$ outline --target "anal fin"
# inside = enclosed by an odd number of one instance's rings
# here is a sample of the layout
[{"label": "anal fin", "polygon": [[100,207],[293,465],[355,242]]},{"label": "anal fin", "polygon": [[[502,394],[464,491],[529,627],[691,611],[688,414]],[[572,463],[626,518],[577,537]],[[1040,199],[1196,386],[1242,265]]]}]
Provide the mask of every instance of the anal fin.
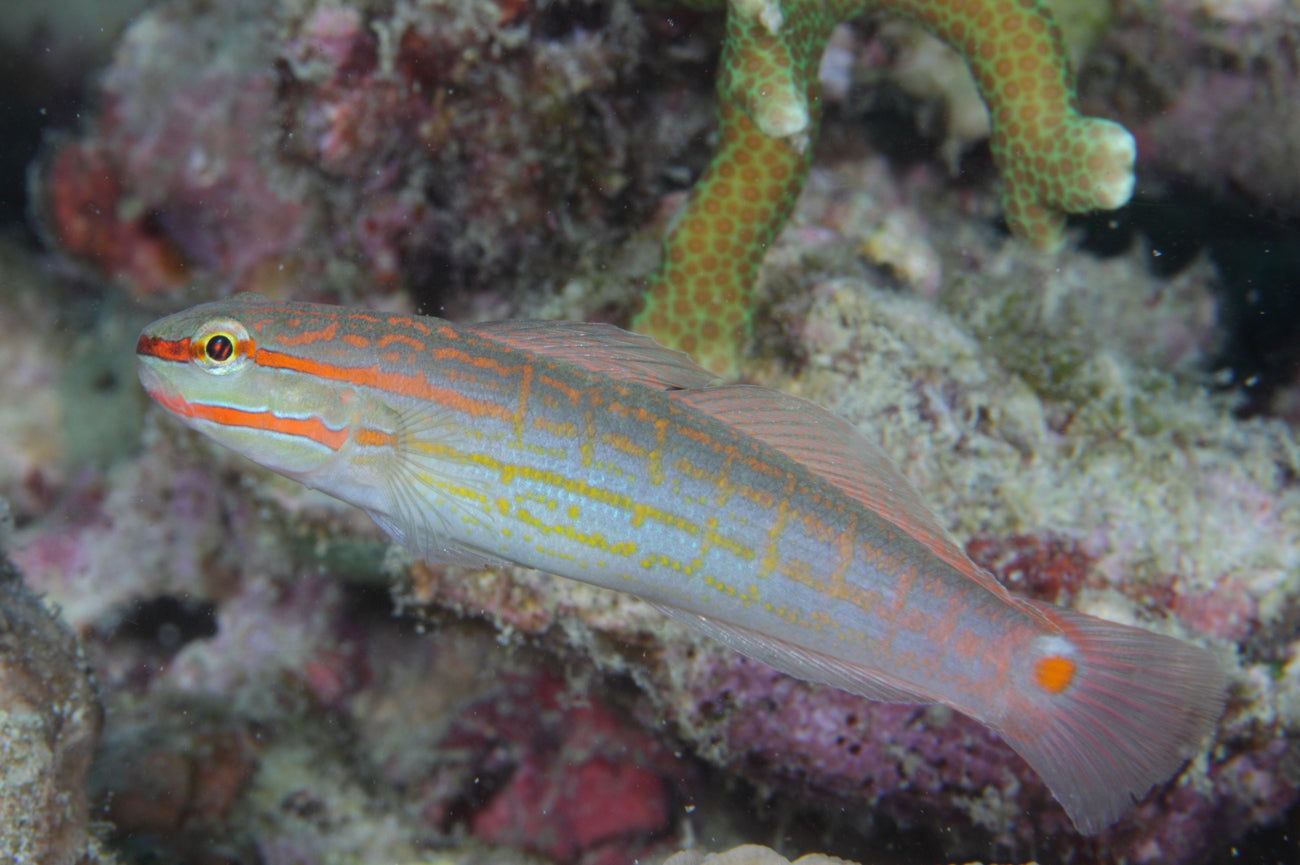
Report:
[{"label": "anal fin", "polygon": [[798,646],[751,629],[740,627],[666,605],[656,604],[657,608],[672,619],[702,631],[711,638],[741,654],[762,662],[785,674],[801,679],[829,685],[876,701],[895,703],[932,703],[937,701],[910,688],[905,684],[865,666],[858,665]]}]

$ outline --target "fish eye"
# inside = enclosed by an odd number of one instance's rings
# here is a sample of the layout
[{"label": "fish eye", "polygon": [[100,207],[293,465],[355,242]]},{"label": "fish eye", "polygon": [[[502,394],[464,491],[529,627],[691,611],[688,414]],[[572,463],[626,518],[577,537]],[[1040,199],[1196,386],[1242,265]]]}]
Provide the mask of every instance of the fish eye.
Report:
[{"label": "fish eye", "polygon": [[206,323],[190,341],[190,355],[195,363],[209,373],[224,374],[232,372],[241,367],[251,352],[253,343],[244,327],[236,322],[227,320],[218,320]]},{"label": "fish eye", "polygon": [[210,336],[206,339],[203,349],[205,356],[210,360],[218,363],[227,361],[233,356],[235,349],[234,343],[228,334],[218,333]]}]

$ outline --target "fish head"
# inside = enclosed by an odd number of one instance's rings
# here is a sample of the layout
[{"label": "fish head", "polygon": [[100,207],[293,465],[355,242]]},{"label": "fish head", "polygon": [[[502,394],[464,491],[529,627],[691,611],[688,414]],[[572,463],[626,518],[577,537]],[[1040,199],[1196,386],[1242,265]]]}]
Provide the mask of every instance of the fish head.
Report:
[{"label": "fish head", "polygon": [[347,422],[328,414],[341,414],[338,393],[304,378],[291,379],[258,362],[263,343],[274,340],[276,316],[285,315],[283,307],[251,294],[199,306],[154,321],[140,333],[136,345],[140,381],[149,396],[184,424],[269,469],[305,482],[331,461],[347,441]]}]

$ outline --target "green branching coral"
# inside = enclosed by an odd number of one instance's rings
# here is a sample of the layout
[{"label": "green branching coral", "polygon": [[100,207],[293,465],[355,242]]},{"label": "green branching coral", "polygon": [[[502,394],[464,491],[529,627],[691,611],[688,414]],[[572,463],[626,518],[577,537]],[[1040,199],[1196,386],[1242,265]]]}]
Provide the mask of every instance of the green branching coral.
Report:
[{"label": "green branching coral", "polygon": [[818,64],[836,23],[869,12],[886,11],[917,21],[961,52],[972,71],[991,118],[991,151],[1004,179],[1003,210],[1013,232],[1042,250],[1061,245],[1066,214],[1120,207],[1131,197],[1135,148],[1131,135],[1116,123],[1079,114],[1071,73],[1058,28],[1041,0],[681,0],[680,4],[699,10],[727,10],[726,34],[717,89],[719,104],[719,145],[666,239],[663,261],[648,283],[644,308],[634,320],[634,329],[689,353],[719,374],[734,375],[749,332],[752,287],[766,248],[786,222],[803,185],[820,116]]}]

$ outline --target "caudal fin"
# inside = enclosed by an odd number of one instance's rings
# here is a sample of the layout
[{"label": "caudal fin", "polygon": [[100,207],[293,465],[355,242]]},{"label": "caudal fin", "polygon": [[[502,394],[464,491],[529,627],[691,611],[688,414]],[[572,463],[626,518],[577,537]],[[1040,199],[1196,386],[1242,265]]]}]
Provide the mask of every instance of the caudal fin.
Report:
[{"label": "caudal fin", "polygon": [[1214,730],[1224,705],[1225,674],[1210,652],[1179,640],[1042,604],[1033,604],[1063,630],[1060,637],[1040,637],[998,731],[1042,778],[1082,834],[1095,834],[1111,824],[1133,803],[1153,786],[1167,780]]}]

